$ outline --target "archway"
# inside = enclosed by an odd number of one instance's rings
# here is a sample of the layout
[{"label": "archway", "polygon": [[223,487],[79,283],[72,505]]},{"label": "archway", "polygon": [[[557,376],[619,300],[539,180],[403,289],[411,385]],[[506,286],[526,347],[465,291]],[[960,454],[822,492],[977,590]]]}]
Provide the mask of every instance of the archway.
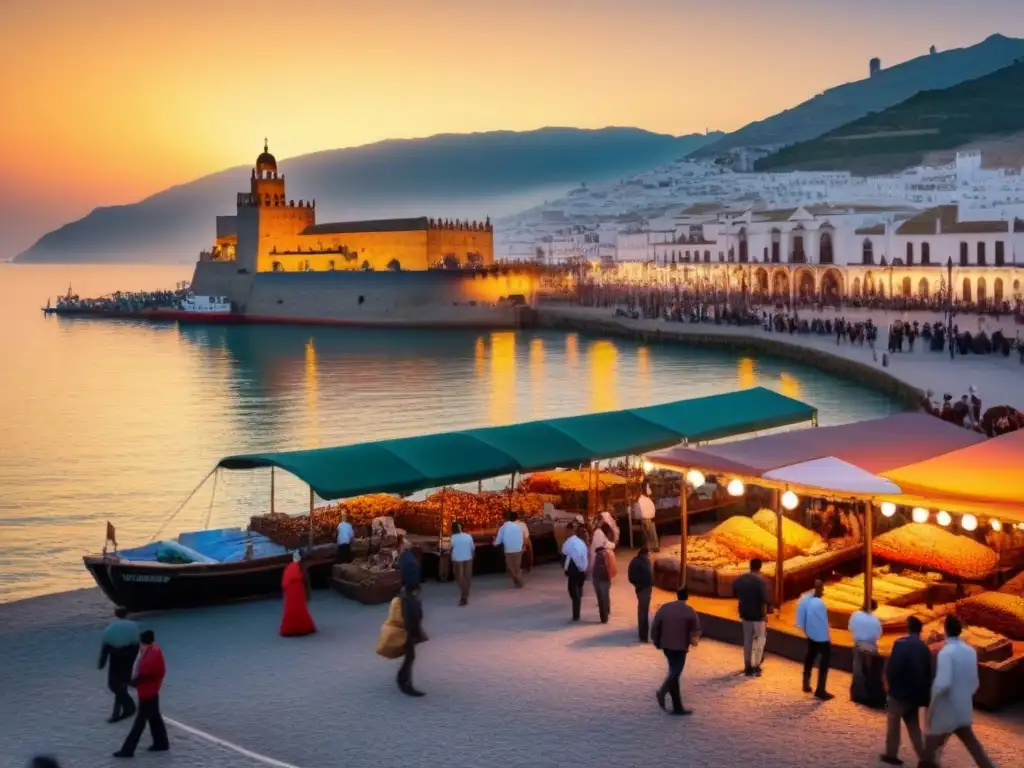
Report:
[{"label": "archway", "polygon": [[985,305],[987,298],[987,285],[984,277],[980,277],[977,282],[977,303],[980,305]]},{"label": "archway", "polygon": [[789,282],[789,276],[785,271],[780,269],[775,272],[772,279],[772,292],[776,295],[783,295],[788,296],[790,291]]},{"label": "archway", "polygon": [[767,294],[769,290],[769,282],[768,271],[764,268],[758,268],[755,273],[755,289],[758,293]]},{"label": "archway", "polygon": [[816,293],[814,276],[809,270],[801,270],[797,275],[797,281],[796,283],[798,296],[805,299],[814,297]]},{"label": "archway", "polygon": [[853,281],[852,288],[852,295],[855,297],[859,297],[861,294],[861,277],[855,277]]},{"label": "archway", "polygon": [[928,298],[929,294],[929,286],[927,278],[921,278],[918,284],[918,296],[921,298]]},{"label": "archway", "polygon": [[840,273],[834,269],[828,269],[822,277],[822,297],[824,301],[832,302],[836,302],[841,299],[843,294],[842,285],[842,279]]},{"label": "archway", "polygon": [[965,302],[970,302],[972,299],[971,286],[971,282],[970,278],[964,278],[962,283],[962,287],[961,300]]},{"label": "archway", "polygon": [[994,282],[993,299],[995,302],[1002,303],[1004,296],[1004,287],[1002,278],[996,278]]},{"label": "archway", "polygon": [[912,282],[910,277],[904,277],[901,286],[901,290],[902,296],[906,297],[910,297],[912,293]]}]

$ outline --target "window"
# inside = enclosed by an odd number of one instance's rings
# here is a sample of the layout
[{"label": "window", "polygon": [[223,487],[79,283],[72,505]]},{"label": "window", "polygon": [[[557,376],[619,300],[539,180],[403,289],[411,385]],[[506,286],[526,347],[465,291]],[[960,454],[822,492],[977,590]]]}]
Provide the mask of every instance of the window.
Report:
[{"label": "window", "polygon": [[704,262],[706,263],[710,263],[711,259],[711,255],[709,250],[705,250],[704,253]]},{"label": "window", "polygon": [[[986,266],[986,261],[985,244],[982,240],[977,243],[977,264],[980,266]],[[980,300],[980,294],[979,297]]]},{"label": "window", "polygon": [[930,247],[929,243],[925,242],[921,244],[921,264],[926,265],[930,264]]},{"label": "window", "polygon": [[967,266],[969,257],[968,244],[965,242],[960,242],[960,266]]},{"label": "window", "polygon": [[873,245],[871,239],[865,239],[862,246],[862,264],[874,264],[873,249]]},{"label": "window", "polygon": [[804,251],[804,243],[802,235],[797,235],[793,237],[793,248],[790,260],[791,263],[806,263],[806,257]]},{"label": "window", "polygon": [[[906,245],[906,266],[912,266],[914,262],[914,247],[912,242],[908,242]],[[904,294],[905,295],[909,295],[909,291]]]},{"label": "window", "polygon": [[831,235],[826,232],[821,235],[819,246],[819,260],[821,264],[830,264],[834,263],[834,258]]},{"label": "window", "polygon": [[995,244],[995,266],[1004,266],[1005,262],[1005,258],[1004,241],[997,241]]}]

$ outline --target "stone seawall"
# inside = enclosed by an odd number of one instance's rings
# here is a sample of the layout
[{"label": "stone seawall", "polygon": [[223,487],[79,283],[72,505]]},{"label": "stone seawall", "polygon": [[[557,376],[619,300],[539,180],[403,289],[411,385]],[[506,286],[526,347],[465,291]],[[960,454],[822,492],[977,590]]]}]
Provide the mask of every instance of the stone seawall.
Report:
[{"label": "stone seawall", "polygon": [[778,338],[778,334],[770,334],[757,327],[716,326],[708,324],[661,323],[655,327],[644,321],[635,322],[571,309],[565,310],[542,306],[536,313],[536,323],[539,327],[584,333],[622,336],[646,343],[676,343],[705,347],[725,348],[741,352],[755,351],[807,365],[857,382],[889,395],[902,402],[909,408],[917,408],[923,395],[922,390],[879,367],[824,350]]},{"label": "stone seawall", "polygon": [[233,263],[201,262],[196,265],[192,286],[197,295],[226,295],[251,322],[278,322],[375,326],[517,328],[531,312],[528,307],[516,307],[501,299],[519,294],[530,304],[534,299],[536,279],[532,274],[514,271],[477,272],[411,271],[399,272],[381,271],[285,272],[240,274]]}]

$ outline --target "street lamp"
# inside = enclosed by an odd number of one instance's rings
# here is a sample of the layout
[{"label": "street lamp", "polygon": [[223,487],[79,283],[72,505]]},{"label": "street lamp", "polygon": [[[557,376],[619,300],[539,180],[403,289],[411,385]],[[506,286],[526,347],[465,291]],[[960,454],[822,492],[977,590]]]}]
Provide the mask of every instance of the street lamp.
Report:
[{"label": "street lamp", "polygon": [[954,315],[953,302],[953,291],[952,272],[953,264],[951,256],[947,259],[947,339],[949,346],[949,350],[950,360],[954,359],[955,353],[955,341],[953,337],[953,319]]}]

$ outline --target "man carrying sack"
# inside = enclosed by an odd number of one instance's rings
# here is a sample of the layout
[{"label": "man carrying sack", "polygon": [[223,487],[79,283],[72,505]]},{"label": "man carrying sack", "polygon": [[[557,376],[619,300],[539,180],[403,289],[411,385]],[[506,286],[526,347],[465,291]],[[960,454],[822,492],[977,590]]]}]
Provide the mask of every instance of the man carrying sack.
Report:
[{"label": "man carrying sack", "polygon": [[420,596],[420,586],[417,584],[405,587],[401,594],[391,601],[388,616],[381,630],[376,649],[377,654],[390,659],[404,658],[397,676],[397,685],[402,693],[416,698],[425,694],[412,686],[412,669],[415,658],[415,645],[424,642],[428,639],[422,628],[423,611]]}]

